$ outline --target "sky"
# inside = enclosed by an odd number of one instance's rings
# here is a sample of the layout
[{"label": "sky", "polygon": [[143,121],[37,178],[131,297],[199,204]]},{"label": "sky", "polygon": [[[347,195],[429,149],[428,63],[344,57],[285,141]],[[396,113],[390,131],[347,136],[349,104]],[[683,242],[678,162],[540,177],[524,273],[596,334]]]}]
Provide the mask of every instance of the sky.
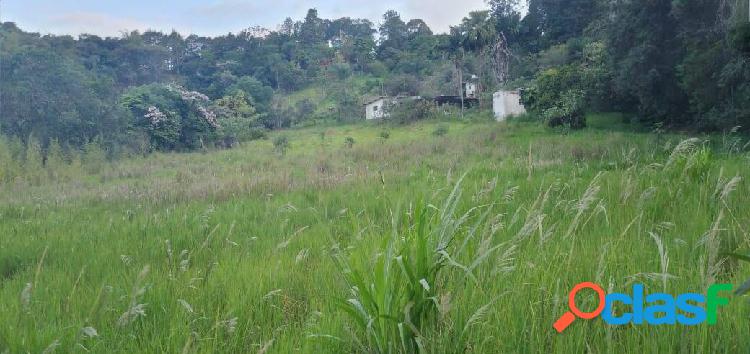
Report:
[{"label": "sky", "polygon": [[330,19],[342,17],[366,18],[379,25],[383,13],[391,8],[398,11],[404,20],[421,17],[435,32],[448,32],[449,26],[458,24],[469,12],[488,8],[484,0],[322,0],[312,1],[288,0],[74,0],[0,0],[0,22],[14,22],[23,30],[43,33],[76,35],[84,33],[106,36],[117,36],[126,31],[151,29],[169,32],[174,29],[183,34],[195,34],[205,36],[216,36],[239,31],[254,26],[260,26],[273,30],[288,16],[296,20],[303,20],[308,8],[317,8],[320,17]]}]

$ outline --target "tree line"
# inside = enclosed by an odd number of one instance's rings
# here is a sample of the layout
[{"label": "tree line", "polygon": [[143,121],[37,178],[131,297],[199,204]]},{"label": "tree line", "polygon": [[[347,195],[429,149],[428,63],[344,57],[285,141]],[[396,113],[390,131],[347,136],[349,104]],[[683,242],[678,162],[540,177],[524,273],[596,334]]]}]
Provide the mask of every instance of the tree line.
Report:
[{"label": "tree line", "polygon": [[[574,128],[585,126],[585,110],[623,111],[644,124],[700,130],[716,130],[742,126],[750,120],[750,31],[746,0],[647,0],[623,1],[597,0],[529,0],[522,15],[520,0],[489,0],[489,10],[472,12],[446,34],[435,34],[422,19],[404,19],[396,11],[387,11],[378,25],[366,19],[324,19],[312,8],[302,20],[287,19],[274,30],[254,28],[213,38],[152,31],[126,33],[118,37],[42,35],[23,31],[11,22],[0,26],[0,132],[10,138],[18,138],[23,145],[34,139],[45,153],[53,141],[65,150],[79,150],[96,140],[110,156],[122,153],[146,153],[156,150],[188,150],[214,145],[232,145],[235,141],[262,137],[265,130],[302,124],[311,116],[341,120],[358,118],[362,96],[386,94],[456,94],[462,77],[478,76],[485,95],[496,88],[522,88],[526,106],[550,125],[567,124]],[[306,100],[286,104],[283,98],[312,87],[324,90],[326,106]]]},{"label": "tree line", "polygon": [[529,13],[519,22],[510,24],[508,30],[527,56],[518,69],[522,71],[517,77],[534,77],[525,86],[529,88],[525,98],[527,104],[551,124],[570,124],[573,128],[585,125],[583,114],[588,109],[626,112],[644,125],[704,131],[739,129],[747,131],[750,121],[750,7],[747,0],[662,0],[644,1],[571,0],[562,2],[553,0],[529,0]]},{"label": "tree line", "polygon": [[[393,86],[409,92],[416,79],[400,77],[396,73],[421,75],[438,62],[441,54],[436,50],[438,39],[422,20],[403,21],[398,13],[390,11],[384,15],[384,22],[377,30],[369,20],[345,18],[330,20],[319,18],[316,10],[311,9],[302,21],[287,19],[274,32],[255,27],[238,33],[212,38],[151,31],[126,33],[119,37],[102,38],[94,35],[68,36],[43,35],[25,32],[12,23],[3,23],[0,29],[0,128],[5,135],[17,137],[25,144],[33,135],[46,150],[52,139],[69,148],[79,148],[96,139],[103,142],[108,150],[188,150],[225,138],[240,139],[261,135],[263,130],[289,126],[300,121],[290,115],[311,110],[307,106],[290,113],[274,104],[274,97],[325,83],[331,77],[344,79],[356,75],[377,78],[394,77],[390,82],[374,81],[367,85],[372,92]],[[337,101],[357,107],[360,101],[354,97],[338,97]],[[339,96],[345,96],[345,87],[338,90]]]}]

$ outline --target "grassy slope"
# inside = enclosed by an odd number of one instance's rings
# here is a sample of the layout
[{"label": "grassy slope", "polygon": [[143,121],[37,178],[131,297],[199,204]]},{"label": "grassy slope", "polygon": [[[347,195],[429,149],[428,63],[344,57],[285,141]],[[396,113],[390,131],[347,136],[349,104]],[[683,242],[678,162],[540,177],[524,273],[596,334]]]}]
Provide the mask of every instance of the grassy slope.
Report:
[{"label": "grassy slope", "polygon": [[[748,267],[729,263],[706,276],[706,263],[715,263],[717,249],[748,248],[749,190],[743,181],[725,198],[719,197],[730,177],[750,175],[746,155],[715,153],[703,164],[667,163],[679,136],[664,137],[595,128],[563,135],[529,124],[466,123],[450,122],[447,136],[432,136],[436,122],[392,129],[388,141],[378,139],[382,127],[368,124],[287,131],[292,147],[285,157],[274,156],[270,140],[254,142],[235,150],[203,154],[158,155],[105,167],[100,173],[40,187],[27,187],[21,183],[2,187],[0,214],[0,350],[40,352],[58,339],[61,351],[126,352],[176,352],[180,350],[254,352],[267,347],[270,352],[350,352],[357,349],[352,326],[336,306],[336,299],[347,297],[347,287],[331,258],[336,248],[344,251],[355,265],[365,269],[381,255],[378,244],[391,231],[391,218],[404,216],[419,202],[440,205],[465,171],[459,215],[475,206],[492,207],[491,219],[457,262],[468,265],[484,250],[499,246],[472,274],[476,281],[468,280],[461,269],[448,267],[432,290],[443,302],[445,314],[433,318],[423,334],[429,350],[440,352],[560,352],[718,351],[747,352],[748,312],[745,300],[735,299],[720,312],[717,326],[607,327],[599,320],[575,323],[564,335],[556,335],[550,325],[561,315],[568,290],[579,281],[593,280],[612,290],[628,292],[632,282],[644,282],[650,292],[702,292],[711,275],[735,284],[748,277]],[[122,327],[116,322],[132,304],[145,304],[146,316]],[[83,337],[80,329],[90,326],[99,332],[96,338]],[[33,283],[27,307],[21,298],[27,283]],[[352,150],[343,146],[346,135],[357,140]],[[656,239],[663,243],[665,252],[660,255]],[[233,332],[226,320],[237,318]],[[151,269],[138,280],[147,265]]]}]

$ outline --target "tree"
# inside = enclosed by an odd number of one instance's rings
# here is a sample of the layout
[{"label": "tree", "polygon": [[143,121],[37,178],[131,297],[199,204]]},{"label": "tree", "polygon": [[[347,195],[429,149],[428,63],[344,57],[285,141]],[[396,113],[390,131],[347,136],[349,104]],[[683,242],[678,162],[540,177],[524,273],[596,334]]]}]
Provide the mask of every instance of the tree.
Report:
[{"label": "tree", "polygon": [[161,82],[165,81],[169,78],[170,60],[171,56],[168,48],[162,45],[163,35],[160,33],[149,31],[142,34],[137,31],[133,31],[123,37],[121,41],[109,55],[108,61],[110,61],[109,65],[114,66],[116,80],[124,86],[130,86],[141,85],[156,81]]},{"label": "tree", "polygon": [[329,93],[328,98],[331,99],[335,102],[334,106],[336,118],[339,122],[353,121],[359,119],[361,116],[361,104],[359,95],[355,92],[352,92],[351,88],[348,82],[337,82],[339,83],[332,84]]},{"label": "tree", "polygon": [[457,74],[457,94],[460,98],[461,108],[461,118],[463,118],[465,105],[464,102],[464,92],[463,88],[464,80],[464,70],[466,55],[466,51],[474,51],[484,47],[486,39],[484,33],[485,26],[476,26],[481,21],[476,21],[477,17],[483,16],[478,13],[474,13],[473,19],[465,18],[461,26],[450,27],[450,36],[447,45],[444,49],[449,53],[455,67]]},{"label": "tree", "polygon": [[[0,70],[4,74],[0,84],[0,129],[7,134],[25,139],[33,133],[44,147],[53,138],[67,144],[81,146],[94,137],[100,135],[106,136],[110,140],[116,140],[115,134],[123,131],[125,120],[123,112],[117,109],[113,81],[89,71],[73,58],[65,56],[36,41],[29,44],[16,47],[4,46],[0,52]],[[3,33],[3,42],[14,34]]]},{"label": "tree", "polygon": [[[521,21],[521,17],[519,0],[488,0],[491,10],[491,16],[494,21],[494,26],[497,33],[502,33],[508,40],[515,41],[519,33],[519,29]],[[531,0],[530,3],[535,1],[536,0]]]},{"label": "tree", "polygon": [[383,23],[379,26],[380,43],[379,41],[378,53],[381,60],[391,60],[395,58],[402,49],[403,51],[408,38],[408,29],[406,24],[401,18],[399,13],[394,10],[388,10],[383,16]]},{"label": "tree", "polygon": [[327,30],[326,37],[343,57],[346,62],[353,65],[356,70],[364,70],[369,62],[373,59],[373,50],[375,46],[373,23],[368,20],[354,19],[344,17],[333,21],[328,25]]},{"label": "tree", "polygon": [[323,20],[318,17],[318,11],[315,9],[309,9],[305,18],[300,27],[299,38],[304,45],[313,45],[318,44],[324,40],[325,28]]},{"label": "tree", "polygon": [[433,34],[432,30],[429,27],[422,19],[411,19],[406,25],[406,30],[408,34],[408,38],[411,40],[424,36],[432,36]]},{"label": "tree", "polygon": [[255,137],[257,130],[262,128],[260,118],[252,104],[252,100],[242,91],[235,91],[235,92],[218,100],[214,104],[213,109],[217,114],[220,127],[217,131],[220,140],[225,147],[232,147],[237,140],[247,140]]},{"label": "tree", "polygon": [[189,91],[177,86],[171,86],[153,84],[132,88],[121,97],[121,105],[130,111],[132,115],[131,129],[146,132],[150,137],[152,147],[159,150],[195,149],[203,146],[206,141],[211,139],[215,131],[221,127],[217,119],[216,113],[209,109],[209,100],[207,96],[195,91]]},{"label": "tree", "polygon": [[[501,26],[513,26],[519,30],[518,34],[523,36],[523,40],[531,40],[530,48],[544,49],[552,45],[566,42],[570,38],[581,36],[588,25],[602,15],[600,11],[600,2],[596,0],[529,0],[527,16],[519,23],[515,21],[516,16],[510,15],[507,20],[501,22]],[[493,3],[501,3],[498,9],[502,13],[511,14],[519,8],[516,0],[493,0]],[[510,40],[516,40],[515,33],[506,34]],[[640,4],[630,3],[636,6],[640,6]],[[651,1],[652,4],[660,1]]]},{"label": "tree", "polygon": [[224,94],[235,94],[238,92],[242,92],[246,97],[250,99],[259,113],[265,114],[270,110],[270,106],[274,93],[273,89],[255,78],[251,76],[243,76],[227,88]]},{"label": "tree", "polygon": [[679,24],[672,15],[672,6],[670,1],[626,2],[619,4],[612,16],[613,20],[608,26],[606,46],[609,50],[609,56],[614,60],[612,67],[613,75],[613,88],[623,108],[635,107],[642,121],[647,123],[662,122],[673,124],[686,115],[688,104],[687,97],[679,85],[676,70],[683,52],[683,48],[678,36]]},{"label": "tree", "polygon": [[578,67],[574,65],[569,65],[547,69],[538,73],[532,85],[523,95],[524,104],[527,109],[540,115],[549,125],[554,126],[565,124],[569,124],[573,127],[582,127],[586,124],[578,121],[582,119],[583,99],[583,88]]},{"label": "tree", "polygon": [[470,12],[468,17],[463,18],[460,25],[451,28],[451,33],[455,38],[456,44],[469,51],[478,52],[493,44],[496,40],[497,36],[496,28],[491,19],[489,11],[477,11]]}]

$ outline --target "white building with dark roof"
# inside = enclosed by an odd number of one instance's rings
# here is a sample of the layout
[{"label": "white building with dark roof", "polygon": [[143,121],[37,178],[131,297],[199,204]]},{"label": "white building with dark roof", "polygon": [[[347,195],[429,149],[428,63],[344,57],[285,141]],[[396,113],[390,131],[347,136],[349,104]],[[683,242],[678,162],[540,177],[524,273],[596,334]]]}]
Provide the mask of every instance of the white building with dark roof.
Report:
[{"label": "white building with dark roof", "polygon": [[405,101],[417,101],[422,100],[422,96],[399,96],[395,97],[379,96],[365,101],[364,105],[365,109],[365,116],[366,120],[382,119],[390,116],[389,108]]}]

